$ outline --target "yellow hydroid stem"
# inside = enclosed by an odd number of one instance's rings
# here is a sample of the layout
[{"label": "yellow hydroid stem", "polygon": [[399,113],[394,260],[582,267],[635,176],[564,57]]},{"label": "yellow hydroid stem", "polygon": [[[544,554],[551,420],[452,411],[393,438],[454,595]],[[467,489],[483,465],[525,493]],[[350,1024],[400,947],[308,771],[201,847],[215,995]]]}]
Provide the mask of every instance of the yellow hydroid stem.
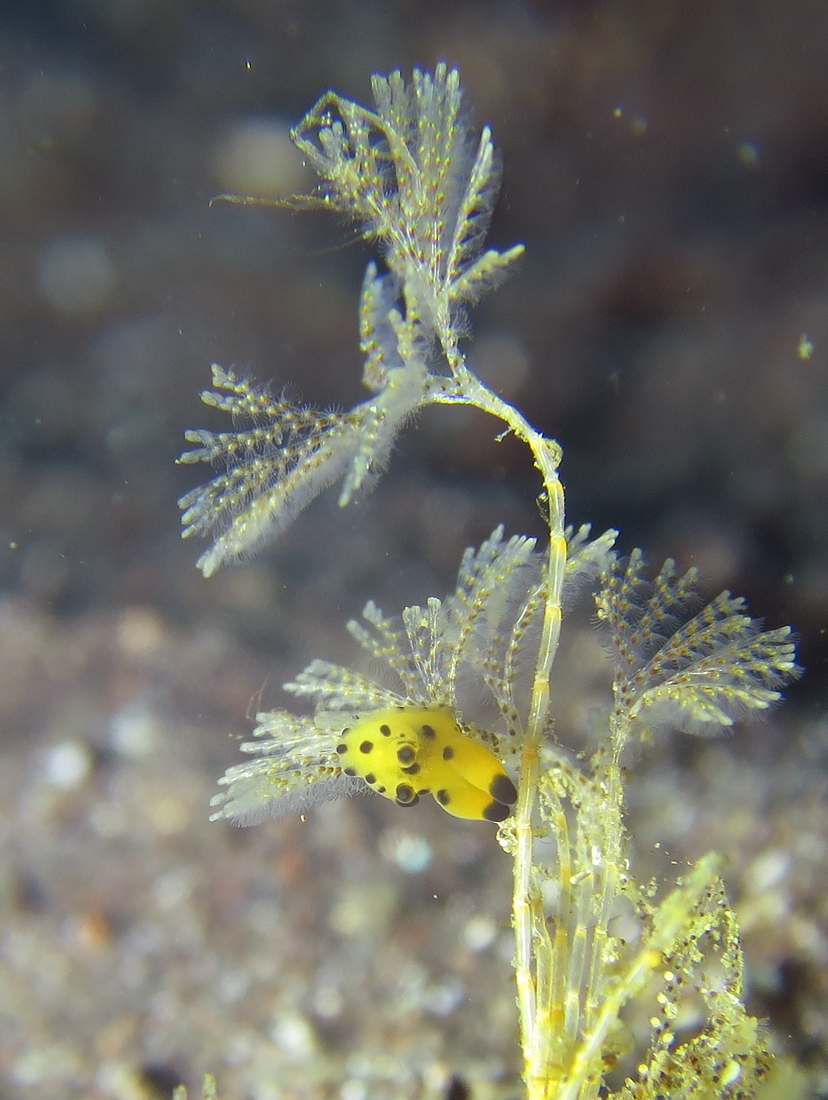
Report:
[{"label": "yellow hydroid stem", "polygon": [[[547,587],[542,633],[535,671],[528,723],[524,742],[515,819],[513,922],[516,941],[516,974],[525,1078],[530,1098],[537,1094],[535,1084],[548,1075],[549,1036],[537,1033],[542,1023],[538,1016],[538,976],[534,964],[533,940],[535,929],[532,871],[534,848],[533,814],[540,778],[540,745],[547,727],[551,668],[559,642],[562,613],[561,596],[566,564],[566,540],[564,534],[564,491],[557,474],[560,451],[554,454],[549,442],[541,436],[532,448],[536,463],[542,474],[547,501],[549,536]],[[558,1019],[546,1017],[542,1020],[545,1029],[561,1025]],[[556,934],[566,934],[566,925],[561,921]],[[537,916],[542,926],[544,917],[541,911]]]},{"label": "yellow hydroid stem", "polygon": [[[515,967],[524,1073],[530,1100],[539,1100],[548,1095],[550,1035],[563,1013],[563,1004],[547,1005],[541,1022],[538,1016],[539,975],[536,969],[535,939],[544,921],[534,896],[533,877],[534,834],[533,819],[540,778],[540,747],[548,727],[550,674],[559,642],[562,614],[561,597],[566,567],[565,508],[564,490],[557,472],[563,454],[560,445],[534,429],[518,410],[489,389],[468,368],[453,339],[443,339],[443,348],[458,390],[434,395],[432,399],[441,403],[468,403],[498,418],[529,447],[543,483],[543,498],[549,532],[549,542],[543,623],[522,750],[517,803],[514,813],[513,884],[513,926],[516,940]],[[544,984],[550,979],[559,987],[564,975],[544,975]],[[540,1025],[548,1033],[538,1034]],[[556,952],[554,958],[566,957]]]}]

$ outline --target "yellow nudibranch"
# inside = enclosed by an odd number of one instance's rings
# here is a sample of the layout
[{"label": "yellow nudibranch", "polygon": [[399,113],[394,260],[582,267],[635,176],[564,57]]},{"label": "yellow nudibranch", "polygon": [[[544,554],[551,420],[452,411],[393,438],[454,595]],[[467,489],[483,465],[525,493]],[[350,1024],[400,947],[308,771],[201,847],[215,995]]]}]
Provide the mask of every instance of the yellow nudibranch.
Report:
[{"label": "yellow nudibranch", "polygon": [[371,788],[403,807],[417,804],[420,795],[431,794],[442,808],[455,817],[499,822],[508,817],[517,798],[515,786],[491,751],[468,735],[457,722],[451,710],[444,708],[396,707],[375,712],[356,725],[344,731],[336,749],[345,776],[361,776]]}]

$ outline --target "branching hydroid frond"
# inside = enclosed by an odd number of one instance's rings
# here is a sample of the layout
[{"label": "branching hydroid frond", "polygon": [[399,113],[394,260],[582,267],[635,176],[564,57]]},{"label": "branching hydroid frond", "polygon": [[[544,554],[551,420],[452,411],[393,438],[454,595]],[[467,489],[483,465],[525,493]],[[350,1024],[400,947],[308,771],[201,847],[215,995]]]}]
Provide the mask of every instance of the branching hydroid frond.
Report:
[{"label": "branching hydroid frond", "polygon": [[336,731],[324,731],[308,720],[281,710],[258,715],[254,736],[257,740],[240,744],[241,751],[258,756],[255,760],[232,766],[218,782],[228,788],[212,798],[211,805],[216,808],[210,820],[229,819],[240,825],[249,825],[303,811],[312,805],[358,792],[365,788],[361,782],[343,774],[335,750],[339,738]]},{"label": "branching hydroid frond", "polygon": [[[180,461],[221,463],[227,468],[209,483],[182,497],[184,536],[209,535],[216,540],[197,562],[206,576],[275,539],[322,490],[341,481],[340,505],[344,506],[386,466],[398,430],[425,403],[457,400],[478,403],[457,344],[462,325],[458,308],[495,283],[523,246],[480,254],[498,190],[499,172],[489,130],[483,130],[476,153],[463,117],[458,73],[439,64],[433,74],[416,70],[408,86],[398,72],[373,79],[376,112],[328,92],[293,132],[294,141],[321,177],[323,194],[311,199],[363,221],[367,234],[382,240],[389,271],[380,274],[374,262],[367,265],[360,305],[360,341],[365,360],[363,380],[374,396],[346,413],[324,412],[278,400],[218,366],[213,366],[213,390],[202,394],[203,401],[253,425],[238,432],[190,431],[185,438],[201,446],[182,455]],[[496,415],[508,414],[510,425],[526,435],[530,430],[512,407],[497,402],[482,406]],[[435,362],[434,345],[438,344],[443,358]]]},{"label": "branching hydroid frond", "polygon": [[354,456],[357,443],[355,433],[342,418],[273,398],[215,364],[212,369],[215,390],[201,393],[204,403],[231,413],[236,420],[252,421],[253,425],[234,432],[187,431],[186,439],[201,446],[180,456],[179,463],[207,462],[224,464],[225,470],[204,486],[193,490],[180,499],[184,536],[215,534],[215,544],[199,558],[198,565],[208,577],[222,564],[256,550],[266,539],[276,537],[321,490],[343,477]]},{"label": "branching hydroid frond", "polygon": [[[753,1096],[769,1075],[773,1062],[766,1030],[745,1011],[743,964],[738,927],[720,877],[721,859],[710,854],[701,860],[655,910],[644,904],[646,930],[639,956],[644,963],[648,954],[659,964],[649,972],[660,978],[658,991],[653,999],[652,1040],[638,1068],[636,1081],[627,1080],[615,1100],[661,1100],[667,1088],[672,1098],[745,1098]],[[697,999],[703,1007],[702,1024],[682,1042],[679,1036],[683,1008]],[[628,994],[644,989],[644,981]],[[640,975],[646,979],[648,968],[644,966]]]},{"label": "branching hydroid frond", "polygon": [[225,470],[204,486],[198,487],[181,498],[183,537],[212,534],[215,543],[197,561],[205,576],[211,576],[220,566],[254,552],[265,542],[275,540],[322,490],[342,480],[340,503],[344,505],[386,465],[396,434],[423,400],[427,372],[412,365],[387,371],[382,392],[346,413],[327,412],[272,397],[217,365],[212,366],[214,390],[201,393],[204,403],[231,413],[236,420],[253,421],[252,425],[233,432],[187,431],[186,439],[201,446],[180,456],[179,463],[207,462],[225,465]]},{"label": "branching hydroid frond", "polygon": [[631,721],[642,721],[652,728],[674,728],[705,736],[716,735],[752,713],[764,711],[782,699],[781,687],[798,676],[793,635],[788,627],[765,632],[745,611],[745,602],[725,591],[694,617],[680,626],[688,608],[699,602],[697,570],[678,575],[673,561],[668,559],[657,576],[649,581],[644,574],[643,555],[636,549],[626,563],[614,563],[597,598],[598,618],[606,624],[616,665],[615,692],[617,704]]},{"label": "branching hydroid frond", "polygon": [[364,223],[366,233],[384,243],[386,262],[404,290],[406,312],[429,318],[438,330],[447,324],[452,307],[476,300],[482,292],[497,283],[508,265],[524,251],[521,245],[502,253],[492,249],[479,256],[499,189],[500,172],[489,129],[485,127],[475,148],[464,118],[459,73],[439,63],[433,74],[415,69],[408,85],[399,72],[371,79],[376,109],[370,110],[331,92],[322,97],[293,132],[294,141],[321,178],[325,201],[333,208]]}]

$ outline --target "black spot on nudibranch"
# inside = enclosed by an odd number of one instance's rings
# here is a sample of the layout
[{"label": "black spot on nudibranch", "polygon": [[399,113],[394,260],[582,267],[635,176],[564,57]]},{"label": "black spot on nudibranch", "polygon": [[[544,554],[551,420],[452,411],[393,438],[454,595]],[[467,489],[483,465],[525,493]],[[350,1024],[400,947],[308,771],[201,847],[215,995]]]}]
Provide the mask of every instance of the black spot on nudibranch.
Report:
[{"label": "black spot on nudibranch", "polygon": [[415,759],[416,753],[413,747],[409,745],[404,745],[399,749],[397,751],[397,758],[401,765],[410,765]]},{"label": "black spot on nudibranch", "polygon": [[386,724],[382,724],[380,727],[380,731],[383,736],[388,737],[391,735],[391,731],[390,727]]},{"label": "black spot on nudibranch", "polygon": [[359,747],[359,751],[364,754],[368,754],[372,751],[374,746],[372,742],[366,740],[361,743]]},{"label": "black spot on nudibranch", "polygon": [[436,733],[433,727],[426,724],[421,727],[421,732],[423,737],[427,739],[432,740],[436,738]]},{"label": "black spot on nudibranch", "polygon": [[340,755],[346,754],[348,751],[348,747],[345,743],[340,743],[336,748],[336,753]]},{"label": "black spot on nudibranch", "polygon": [[353,777],[357,775],[356,769],[352,768],[344,768],[344,774],[348,776]]},{"label": "black spot on nudibranch", "polygon": [[373,785],[376,781],[376,776],[372,773],[368,773],[364,778],[367,784]]},{"label": "black spot on nudibranch", "polygon": [[497,802],[510,806],[514,804],[517,800],[517,791],[511,779],[506,774],[499,774],[494,777],[489,786],[488,791]]},{"label": "black spot on nudibranch", "polygon": [[436,798],[440,805],[446,807],[450,802],[450,796],[448,791],[444,789],[441,789],[436,792]]},{"label": "black spot on nudibranch", "polygon": [[396,789],[396,800],[398,804],[404,806],[413,805],[419,799],[413,787],[407,784],[399,784]]},{"label": "black spot on nudibranch", "polygon": [[449,745],[444,747],[442,754],[443,760],[447,761],[452,759],[454,756],[454,748]]},{"label": "black spot on nudibranch", "polygon": [[506,819],[510,815],[511,811],[510,807],[494,800],[483,810],[483,819],[493,822],[500,822]]},{"label": "black spot on nudibranch", "polygon": [[402,769],[407,775],[418,775],[421,769],[420,764],[415,763],[410,766]]}]

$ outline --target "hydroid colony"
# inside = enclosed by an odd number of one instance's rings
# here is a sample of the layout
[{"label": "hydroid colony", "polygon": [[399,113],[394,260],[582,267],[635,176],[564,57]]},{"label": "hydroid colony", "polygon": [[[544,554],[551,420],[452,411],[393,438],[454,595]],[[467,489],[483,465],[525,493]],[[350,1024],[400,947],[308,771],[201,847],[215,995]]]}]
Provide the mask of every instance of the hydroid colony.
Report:
[{"label": "hydroid colony", "polygon": [[[382,251],[383,267],[368,264],[360,301],[360,333],[368,398],[347,413],[324,412],[290,403],[219,367],[203,400],[248,426],[221,433],[193,430],[183,462],[209,462],[221,467],[215,479],[182,498],[184,535],[209,535],[214,541],[198,562],[206,577],[276,537],[321,490],[338,483],[343,507],[386,466],[396,435],[418,410],[429,404],[472,405],[489,413],[528,446],[541,478],[547,545],[497,529],[479,548],[465,552],[453,594],[389,617],[371,602],[348,630],[387,676],[376,681],[354,670],[316,659],[285,690],[315,705],[312,717],[281,710],[259,715],[253,741],[241,747],[253,758],[228,770],[212,816],[245,824],[289,813],[366,786],[406,807],[428,794],[454,816],[498,822],[498,840],[512,859],[516,979],[526,1091],[531,1100],[585,1100],[607,1094],[606,1079],[629,1044],[621,1013],[637,997],[650,1011],[651,1035],[638,1052],[637,1067],[611,1094],[622,1100],[669,1097],[752,1097],[773,1066],[766,1038],[742,1005],[742,962],[737,929],[713,854],[702,859],[659,902],[633,878],[623,820],[622,750],[642,730],[677,729],[709,735],[772,706],[797,671],[790,630],[763,631],[745,612],[743,602],[725,592],[698,614],[696,573],[679,574],[670,561],[650,580],[637,550],[625,562],[615,558],[613,530],[592,540],[589,527],[565,528],[559,445],[541,434],[468,368],[459,343],[468,333],[467,308],[502,279],[524,248],[483,249],[500,177],[489,129],[474,141],[465,121],[458,73],[439,64],[434,71],[373,77],[374,108],[365,108],[332,92],[322,97],[293,132],[294,141],[321,180],[314,194],[290,200],[293,206],[323,207],[355,220]],[[590,586],[615,666],[614,705],[589,765],[578,765],[554,737],[548,687],[565,608]],[[704,1004],[703,1021],[687,1035],[674,1022],[691,993]],[[622,906],[634,914],[638,934],[626,943],[613,934],[612,920]]]}]

